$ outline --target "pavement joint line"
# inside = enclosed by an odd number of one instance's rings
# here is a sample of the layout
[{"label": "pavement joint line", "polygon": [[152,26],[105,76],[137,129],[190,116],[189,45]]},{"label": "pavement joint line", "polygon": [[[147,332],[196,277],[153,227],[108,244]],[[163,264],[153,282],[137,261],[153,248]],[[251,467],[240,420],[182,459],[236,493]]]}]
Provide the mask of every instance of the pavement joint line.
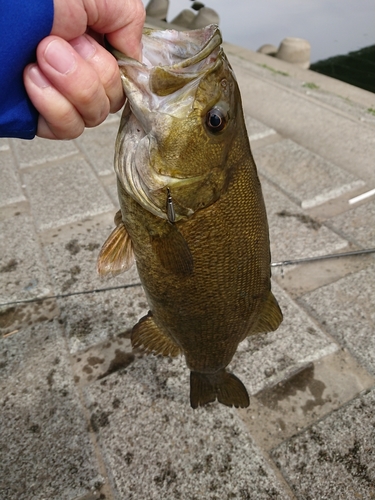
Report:
[{"label": "pavement joint line", "polygon": [[293,490],[289,484],[286,478],[278,467],[267,449],[259,443],[259,441],[254,433],[251,433],[249,429],[246,424],[246,409],[239,408],[237,411],[242,429],[243,429],[246,434],[250,435],[250,439],[255,443],[263,457],[268,464],[279,481],[287,494],[289,495],[289,500],[298,500]]},{"label": "pavement joint line", "polygon": [[14,155],[16,159],[18,172],[22,175],[25,173],[29,173],[34,171],[43,170],[49,167],[57,165],[64,161],[77,157],[84,157],[81,151],[79,150],[70,153],[65,156],[60,157],[46,160],[42,162],[28,165],[21,165],[20,161],[17,154]]},{"label": "pavement joint line", "polygon": [[350,183],[342,185],[331,190],[325,193],[324,192],[315,196],[315,197],[302,201],[301,206],[304,209],[311,209],[340,197],[341,196],[349,192],[359,188],[365,186],[365,182],[360,179]]},{"label": "pavement joint line", "polygon": [[[363,244],[354,236],[348,232],[345,232],[345,229],[339,228],[335,225],[335,217],[330,218],[325,221],[324,220],[324,224],[328,229],[336,234],[343,239],[347,241],[349,245],[352,245],[358,248],[364,247],[363,246]],[[342,212],[346,214],[346,211]]]},{"label": "pavement joint line", "polygon": [[250,141],[255,141],[277,134],[276,130],[270,129],[269,130],[251,135],[249,138]]},{"label": "pavement joint line", "polygon": [[[101,446],[100,446],[98,438],[92,428],[90,417],[90,408],[86,403],[82,388],[75,384],[76,389],[83,415],[87,426],[89,438],[92,444],[98,467],[98,472],[101,478],[100,484],[96,485],[95,490],[80,498],[83,500],[91,495],[103,492],[104,494],[104,498],[108,498],[108,500],[115,500],[115,494],[113,490],[112,482],[109,476],[110,472],[107,467]],[[72,355],[69,351],[68,343],[65,336],[65,342],[73,375],[74,373],[74,360]],[[102,496],[100,494],[99,500]]]},{"label": "pavement joint line", "polygon": [[[311,424],[304,428],[298,431],[284,441],[282,443],[286,443],[299,436],[305,433],[307,429],[317,425],[322,422],[332,417],[333,414],[339,412],[343,410],[349,406],[356,400],[372,391],[374,387],[370,387],[358,393],[351,399],[343,403],[337,408],[318,418]],[[269,450],[270,456],[277,449],[279,445],[278,445]],[[281,471],[282,473],[282,469],[278,469]]]}]

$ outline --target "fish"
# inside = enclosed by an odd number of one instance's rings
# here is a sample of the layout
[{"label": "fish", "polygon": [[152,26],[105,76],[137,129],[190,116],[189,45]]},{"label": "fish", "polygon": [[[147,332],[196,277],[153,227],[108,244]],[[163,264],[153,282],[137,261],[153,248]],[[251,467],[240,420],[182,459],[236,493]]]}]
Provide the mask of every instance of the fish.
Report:
[{"label": "fish", "polygon": [[190,404],[194,409],[216,401],[230,407],[248,407],[249,395],[242,381],[227,369],[240,343],[253,335],[276,330],[284,317],[271,290],[270,244],[266,211],[259,179],[248,139],[237,80],[222,47],[222,37],[217,25],[209,25],[202,29],[190,31],[144,29],[142,62],[127,57],[110,47],[118,62],[126,100],[115,145],[115,168],[120,209],[115,218],[115,227],[100,251],[97,265],[100,276],[115,275],[125,271],[135,262],[151,310],[132,328],[131,341],[134,348],[139,347],[149,354],[174,357],[182,354],[190,371]]}]

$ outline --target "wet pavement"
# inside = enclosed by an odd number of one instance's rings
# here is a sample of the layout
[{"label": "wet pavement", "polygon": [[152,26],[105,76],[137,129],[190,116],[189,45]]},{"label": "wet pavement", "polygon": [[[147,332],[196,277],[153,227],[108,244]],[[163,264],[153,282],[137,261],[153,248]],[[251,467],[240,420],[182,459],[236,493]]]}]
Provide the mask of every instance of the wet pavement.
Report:
[{"label": "wet pavement", "polygon": [[[100,126],[69,142],[0,140],[0,332],[0,383],[1,387],[0,438],[0,498],[6,500],[29,500],[258,499],[374,499],[375,491],[375,256],[370,254],[273,268],[273,290],[284,312],[284,322],[277,331],[243,341],[230,366],[250,390],[251,404],[246,410],[229,409],[216,403],[193,411],[189,405],[189,374],[183,360],[146,356],[130,347],[130,329],[149,309],[135,269],[113,279],[98,279],[95,262],[101,245],[111,231],[118,206],[113,165],[114,144],[120,117],[115,114]],[[375,189],[375,95],[264,55],[226,44],[225,48],[240,85],[251,144],[260,175],[268,211],[273,262],[375,247],[375,193],[357,202],[356,197]],[[41,299],[30,303],[9,303],[28,299]],[[104,288],[109,290],[80,294]]]}]

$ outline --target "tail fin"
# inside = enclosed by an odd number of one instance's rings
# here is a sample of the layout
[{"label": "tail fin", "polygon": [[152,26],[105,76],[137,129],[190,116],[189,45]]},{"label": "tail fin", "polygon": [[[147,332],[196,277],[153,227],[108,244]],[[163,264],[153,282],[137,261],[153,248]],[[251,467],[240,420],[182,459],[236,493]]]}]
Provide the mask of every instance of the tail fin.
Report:
[{"label": "tail fin", "polygon": [[190,402],[193,409],[214,401],[217,399],[221,403],[227,406],[242,407],[248,407],[250,403],[249,397],[246,389],[242,382],[234,375],[223,369],[213,374],[196,372],[192,371],[190,375]]}]

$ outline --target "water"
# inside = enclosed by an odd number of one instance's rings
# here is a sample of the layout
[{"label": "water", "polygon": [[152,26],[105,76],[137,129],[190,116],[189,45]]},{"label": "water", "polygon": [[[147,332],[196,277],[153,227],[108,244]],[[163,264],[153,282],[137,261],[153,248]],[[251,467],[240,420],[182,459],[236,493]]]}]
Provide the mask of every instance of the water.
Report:
[{"label": "water", "polygon": [[[207,6],[216,9],[221,19],[220,26],[225,40],[234,44],[256,50],[263,44],[268,43],[278,46],[283,38],[290,36],[304,38],[311,43],[311,62],[342,54],[375,44],[375,0],[199,0]],[[188,0],[170,0],[170,6],[167,21],[171,20],[183,9],[190,8],[192,2]],[[142,0],[147,6],[148,0]]]}]

